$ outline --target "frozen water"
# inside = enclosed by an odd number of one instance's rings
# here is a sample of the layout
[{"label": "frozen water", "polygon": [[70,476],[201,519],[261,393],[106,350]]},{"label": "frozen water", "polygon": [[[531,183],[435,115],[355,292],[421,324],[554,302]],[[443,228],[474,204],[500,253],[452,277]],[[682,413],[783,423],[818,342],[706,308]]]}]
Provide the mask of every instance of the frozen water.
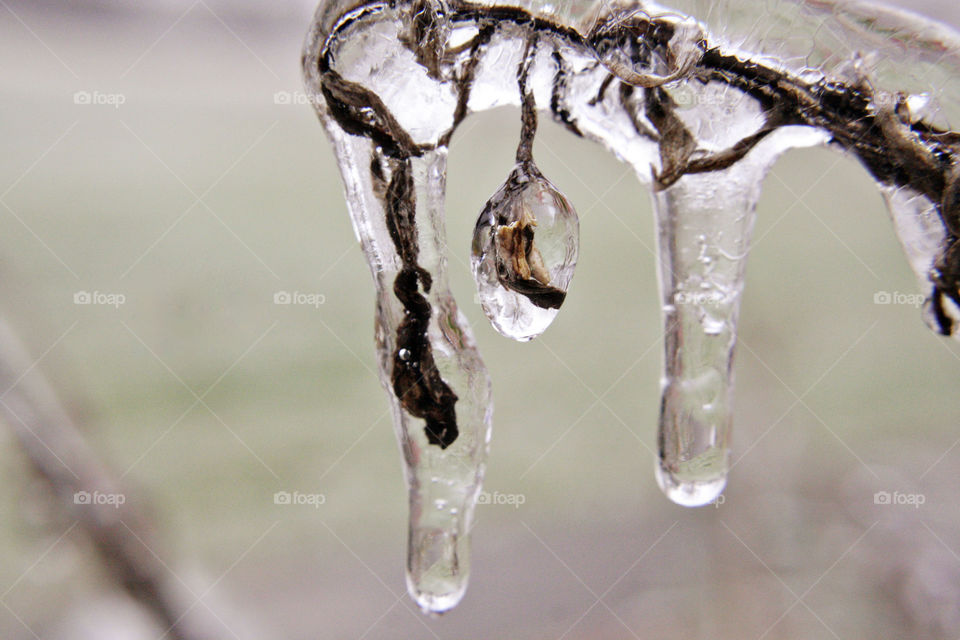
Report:
[{"label": "frozen water", "polygon": [[569,202],[532,164],[520,163],[511,173],[507,180],[490,200],[478,219],[473,240],[472,264],[483,310],[495,328],[503,335],[521,341],[531,340],[542,333],[556,316],[567,292],[577,260],[579,240],[579,221]]},{"label": "frozen water", "polygon": [[577,134],[598,142],[631,167],[652,193],[656,216],[665,345],[656,479],[667,496],[679,505],[698,506],[713,501],[726,485],[729,463],[733,392],[732,368],[745,271],[761,182],[778,156],[792,148],[827,144],[857,159],[877,182],[889,205],[894,225],[928,300],[925,316],[937,332],[960,334],[960,135],[947,130],[959,100],[960,38],[948,29],[905,13],[842,0],[677,0],[670,8],[649,2],[540,4],[512,7],[426,0],[387,1],[329,0],[320,5],[304,51],[305,83],[338,155],[350,215],[376,284],[376,342],[381,380],[390,400],[409,487],[408,590],[425,611],[439,614],[458,604],[469,578],[469,535],[488,450],[492,410],[490,382],[468,326],[447,287],[444,218],[446,144],[468,114],[502,105],[521,105],[523,128],[516,166],[479,216],[473,246],[473,264],[484,310],[501,334],[528,341],[548,327],[568,290],[576,261],[579,226],[573,207],[535,167],[530,151],[539,108]]}]

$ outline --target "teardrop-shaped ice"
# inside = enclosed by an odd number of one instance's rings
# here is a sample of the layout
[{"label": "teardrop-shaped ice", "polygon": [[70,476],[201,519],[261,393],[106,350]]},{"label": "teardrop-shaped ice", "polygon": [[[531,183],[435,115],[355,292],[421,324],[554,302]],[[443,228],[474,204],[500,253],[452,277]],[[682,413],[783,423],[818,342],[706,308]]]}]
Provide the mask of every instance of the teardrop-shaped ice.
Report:
[{"label": "teardrop-shaped ice", "polygon": [[495,329],[503,335],[519,341],[528,341],[540,335],[552,322],[565,298],[577,261],[579,245],[579,221],[576,213],[564,195],[540,173],[531,160],[517,164],[504,183],[490,199],[480,215],[475,228],[471,261],[482,307]]}]

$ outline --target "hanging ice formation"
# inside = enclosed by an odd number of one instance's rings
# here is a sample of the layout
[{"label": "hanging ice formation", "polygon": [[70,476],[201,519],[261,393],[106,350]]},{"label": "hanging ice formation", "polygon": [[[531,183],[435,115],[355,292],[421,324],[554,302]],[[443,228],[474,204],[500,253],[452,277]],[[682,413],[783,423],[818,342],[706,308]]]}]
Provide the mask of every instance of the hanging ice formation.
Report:
[{"label": "hanging ice formation", "polygon": [[568,200],[540,173],[533,160],[532,149],[537,123],[535,100],[527,85],[529,70],[536,54],[536,33],[527,43],[518,73],[522,115],[521,139],[517,151],[517,163],[505,182],[484,207],[476,224],[471,260],[483,310],[495,328],[503,335],[522,341],[533,339],[544,331],[556,315],[566,295],[576,262],[579,248],[579,220]]},{"label": "hanging ice formation", "polygon": [[[928,295],[926,315],[935,331],[955,335],[960,316],[960,135],[933,125],[926,97],[879,89],[860,60],[848,55],[853,70],[796,67],[745,47],[746,40],[709,34],[704,24],[649,3],[621,4],[584,16],[577,22],[542,10],[439,0],[328,0],[319,8],[304,51],[305,85],[336,149],[352,221],[376,282],[376,343],[381,379],[391,401],[409,489],[408,589],[423,610],[437,614],[456,606],[465,591],[470,567],[468,538],[491,435],[491,385],[468,326],[447,288],[444,201],[447,143],[466,115],[506,104],[522,105],[523,131],[514,170],[482,210],[473,240],[473,265],[484,311],[501,334],[529,341],[546,328],[564,300],[577,258],[579,222],[567,199],[536,169],[531,152],[538,104],[575,134],[596,140],[635,169],[638,178],[652,189],[659,232],[659,267],[666,340],[656,476],[663,491],[676,503],[693,507],[713,501],[726,485],[731,421],[732,363],[747,252],[762,179],[777,157],[790,148],[827,144],[857,158],[881,186],[909,260]],[[939,52],[960,50],[941,29],[934,34]],[[742,0],[722,0],[728,9]]]}]

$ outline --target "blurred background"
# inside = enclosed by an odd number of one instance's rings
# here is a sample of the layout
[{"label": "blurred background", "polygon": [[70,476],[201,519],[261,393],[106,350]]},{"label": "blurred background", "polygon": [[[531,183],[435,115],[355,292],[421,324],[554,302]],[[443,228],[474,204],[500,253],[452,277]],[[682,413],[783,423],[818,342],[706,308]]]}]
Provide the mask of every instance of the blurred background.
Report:
[{"label": "blurred background", "polygon": [[[1,313],[33,357],[14,382],[44,374],[88,441],[157,530],[146,552],[187,599],[191,615],[213,620],[208,638],[511,638],[943,638],[960,636],[960,514],[956,499],[960,469],[960,346],[928,331],[913,304],[874,304],[877,293],[915,295],[916,285],[871,178],[853,162],[823,148],[788,153],[765,181],[742,314],[732,472],[722,503],[690,511],[663,498],[653,478],[661,341],[650,195],[605,151],[544,121],[535,152],[541,168],[578,208],[582,222],[581,258],[563,313],[543,337],[527,345],[510,342],[492,331],[475,300],[467,260],[474,217],[511,168],[519,112],[509,109],[472,116],[453,139],[447,187],[451,285],[474,329],[495,386],[495,429],[485,489],[522,498],[478,508],[470,589],[460,607],[439,619],[424,618],[405,594],[406,493],[384,393],[375,374],[372,282],[347,216],[334,155],[300,87],[299,55],[314,6],[308,2],[213,0],[0,1],[0,230]],[[172,636],[120,588],[65,504],[34,471],[11,424],[0,435],[0,638],[155,640]],[[960,9],[949,0],[910,5],[949,24],[960,25]],[[321,496],[311,505],[276,505],[273,494],[284,491]],[[315,294],[316,306],[273,304],[280,291]],[[900,495],[902,504],[877,504],[876,492]]]}]

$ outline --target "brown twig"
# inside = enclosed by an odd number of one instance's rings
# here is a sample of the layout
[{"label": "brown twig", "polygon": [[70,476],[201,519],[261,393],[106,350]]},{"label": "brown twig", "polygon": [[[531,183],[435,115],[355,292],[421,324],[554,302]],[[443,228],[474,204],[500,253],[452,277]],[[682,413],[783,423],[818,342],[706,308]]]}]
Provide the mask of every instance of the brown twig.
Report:
[{"label": "brown twig", "polygon": [[[665,188],[689,174],[724,170],[740,160],[767,136],[785,125],[805,125],[829,132],[833,144],[856,157],[878,181],[891,186],[909,188],[927,197],[936,207],[946,230],[944,246],[931,268],[931,305],[941,333],[949,336],[958,326],[945,309],[947,299],[960,306],[960,133],[940,130],[904,116],[899,102],[895,108],[883,106],[890,96],[876,94],[867,82],[806,81],[788,72],[716,47],[696,28],[673,17],[656,17],[621,7],[601,16],[587,34],[515,7],[476,4],[463,0],[449,0],[449,18],[452,24],[475,23],[481,31],[471,44],[469,58],[457,83],[458,101],[453,126],[439,140],[444,146],[465,116],[474,72],[492,32],[509,23],[592,55],[611,72],[587,104],[594,107],[602,100],[615,76],[620,80],[621,100],[638,133],[660,143],[662,167],[655,179],[659,188]],[[739,90],[759,101],[767,116],[762,129],[720,152],[703,155],[673,110],[672,99],[662,88],[668,82],[683,80],[721,83]],[[425,146],[415,146],[377,96],[360,86],[342,80],[331,67],[330,50],[325,45],[317,59],[304,62],[318,65],[329,112],[347,132],[370,138],[387,156],[408,157],[424,152]],[[576,134],[582,133],[570,106],[566,72],[561,55],[553,55],[557,68],[551,100],[552,114]],[[664,74],[635,71],[634,66],[653,68],[655,62]],[[428,57],[452,64],[453,52],[449,50],[442,56]],[[656,131],[651,133],[635,105],[643,105],[643,113]],[[676,36],[683,44],[673,45]],[[442,46],[431,39],[431,46]]]},{"label": "brown twig", "polygon": [[[122,486],[113,473],[98,457],[64,409],[50,385],[35,367],[35,363],[5,321],[0,321],[0,419],[10,428],[32,468],[49,485],[61,508],[76,520],[89,537],[108,572],[129,595],[154,614],[171,640],[209,640],[214,637],[209,630],[216,628],[214,620],[204,621],[199,618],[200,611],[189,612],[197,601],[164,565],[156,551],[162,547],[147,517],[136,505],[128,487]],[[95,496],[111,496],[110,503],[99,503]]]}]

